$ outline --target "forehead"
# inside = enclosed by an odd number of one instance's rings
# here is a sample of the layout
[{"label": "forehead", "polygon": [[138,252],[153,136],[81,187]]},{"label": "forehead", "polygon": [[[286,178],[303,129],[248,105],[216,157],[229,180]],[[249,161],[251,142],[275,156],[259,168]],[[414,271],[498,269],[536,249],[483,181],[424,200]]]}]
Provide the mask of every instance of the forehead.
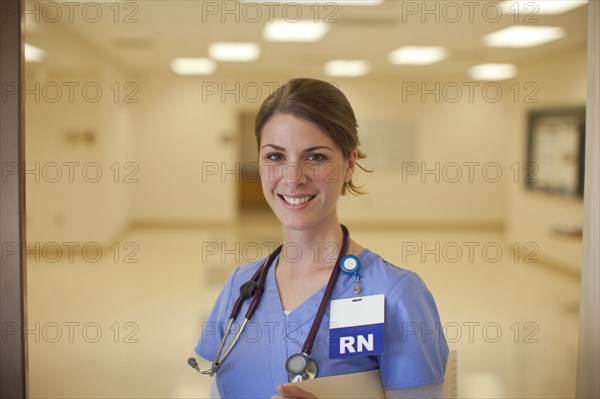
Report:
[{"label": "forehead", "polygon": [[288,114],[278,113],[271,117],[264,126],[261,135],[261,145],[270,144],[277,144],[283,147],[287,146],[302,145],[324,145],[336,147],[335,143],[323,128],[311,121]]}]

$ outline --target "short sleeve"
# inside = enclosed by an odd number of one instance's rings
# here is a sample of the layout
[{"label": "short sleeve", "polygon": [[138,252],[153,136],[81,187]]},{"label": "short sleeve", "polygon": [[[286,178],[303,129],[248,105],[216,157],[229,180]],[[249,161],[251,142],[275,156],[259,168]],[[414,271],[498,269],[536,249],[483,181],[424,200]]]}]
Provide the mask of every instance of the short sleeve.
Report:
[{"label": "short sleeve", "polygon": [[195,348],[196,353],[205,359],[212,361],[217,351],[226,328],[230,317],[227,313],[231,307],[232,287],[235,276],[239,269],[236,269],[229,277],[224,285],[208,318],[208,320],[203,323],[200,338]]},{"label": "short sleeve", "polygon": [[386,297],[384,353],[379,358],[382,382],[386,391],[435,384],[439,384],[443,382],[448,353],[448,347],[443,332],[437,308],[432,295],[418,275],[409,271],[390,291]]}]

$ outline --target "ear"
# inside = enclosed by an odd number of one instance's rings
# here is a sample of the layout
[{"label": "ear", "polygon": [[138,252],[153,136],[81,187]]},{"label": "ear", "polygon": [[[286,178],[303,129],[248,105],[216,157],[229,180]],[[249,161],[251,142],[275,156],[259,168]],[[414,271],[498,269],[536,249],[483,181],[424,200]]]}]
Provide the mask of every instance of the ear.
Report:
[{"label": "ear", "polygon": [[356,163],[358,158],[358,149],[356,148],[350,153],[350,157],[347,160],[347,168],[345,173],[344,180],[345,182],[349,182],[352,179],[354,171],[356,167]]}]

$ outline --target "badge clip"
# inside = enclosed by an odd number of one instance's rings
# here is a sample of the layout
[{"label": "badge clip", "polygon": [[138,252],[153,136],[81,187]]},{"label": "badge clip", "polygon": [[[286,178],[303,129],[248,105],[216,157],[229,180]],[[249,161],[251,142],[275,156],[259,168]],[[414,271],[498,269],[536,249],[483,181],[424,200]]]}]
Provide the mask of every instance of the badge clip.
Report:
[{"label": "badge clip", "polygon": [[344,273],[355,276],[354,291],[355,294],[359,294],[362,290],[361,285],[361,277],[359,272],[361,267],[360,260],[356,256],[348,255],[341,259],[340,266],[341,269]]}]

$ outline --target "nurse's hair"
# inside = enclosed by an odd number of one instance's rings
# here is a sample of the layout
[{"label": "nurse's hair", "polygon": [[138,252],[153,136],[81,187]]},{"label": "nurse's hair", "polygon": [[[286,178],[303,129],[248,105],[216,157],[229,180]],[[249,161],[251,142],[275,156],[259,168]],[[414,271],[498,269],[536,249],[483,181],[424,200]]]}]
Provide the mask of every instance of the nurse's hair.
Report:
[{"label": "nurse's hair", "polygon": [[[297,78],[290,80],[275,90],[261,105],[255,121],[255,133],[259,150],[261,140],[262,130],[270,118],[278,113],[289,114],[299,118],[307,120],[319,126],[340,148],[345,159],[349,159],[353,150],[357,148],[359,160],[367,157],[359,148],[360,142],[358,138],[357,123],[354,112],[346,96],[336,86],[324,81],[307,78]],[[343,185],[341,194],[344,195],[348,192],[356,195],[365,193],[350,180]],[[360,169],[364,169],[357,163]]]}]

